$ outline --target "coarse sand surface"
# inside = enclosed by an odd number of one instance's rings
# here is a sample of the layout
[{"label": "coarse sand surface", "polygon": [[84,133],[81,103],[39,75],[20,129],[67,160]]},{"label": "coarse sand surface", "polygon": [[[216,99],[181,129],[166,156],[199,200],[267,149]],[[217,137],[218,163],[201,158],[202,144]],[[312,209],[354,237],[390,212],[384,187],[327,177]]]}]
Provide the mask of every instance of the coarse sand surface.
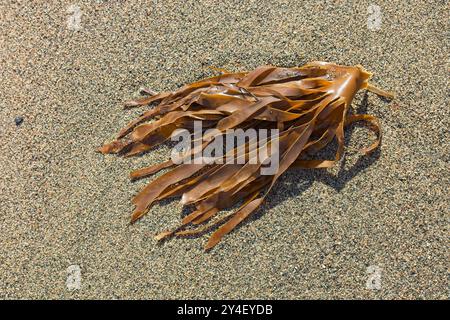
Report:
[{"label": "coarse sand surface", "polygon": [[[0,10],[0,298],[130,299],[251,299],[332,299],[336,298],[391,299],[448,299],[449,143],[449,116],[448,1],[376,1],[376,6],[370,1],[78,1],[20,1],[1,1]],[[261,210],[207,253],[202,250],[208,235],[192,239],[173,238],[158,245],[152,236],[178,223],[182,209],[176,201],[158,204],[138,223],[130,225],[131,199],[149,180],[132,183],[127,176],[131,170],[167,159],[171,150],[163,146],[141,157],[127,159],[96,153],[94,149],[113,138],[117,131],[143,110],[122,110],[122,102],[137,95],[140,87],[166,91],[213,74],[208,65],[235,71],[252,69],[260,65],[296,66],[316,60],[352,65],[360,64],[374,73],[373,84],[397,94],[393,102],[362,92],[355,98],[353,109],[380,117],[384,134],[380,151],[366,158],[357,151],[375,138],[364,126],[356,125],[346,131],[346,157],[338,166],[329,170],[291,170],[280,179]],[[76,290],[68,280],[79,267],[80,287]]]}]

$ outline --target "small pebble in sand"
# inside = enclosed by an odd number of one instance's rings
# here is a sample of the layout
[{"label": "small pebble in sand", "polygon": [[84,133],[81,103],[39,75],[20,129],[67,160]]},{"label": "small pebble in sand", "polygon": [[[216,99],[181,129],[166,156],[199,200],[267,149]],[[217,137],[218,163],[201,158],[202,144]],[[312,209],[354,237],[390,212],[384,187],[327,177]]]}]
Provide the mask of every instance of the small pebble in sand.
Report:
[{"label": "small pebble in sand", "polygon": [[24,119],[22,116],[17,116],[17,118],[16,116],[14,120],[17,127],[18,126],[19,126],[23,123]]}]

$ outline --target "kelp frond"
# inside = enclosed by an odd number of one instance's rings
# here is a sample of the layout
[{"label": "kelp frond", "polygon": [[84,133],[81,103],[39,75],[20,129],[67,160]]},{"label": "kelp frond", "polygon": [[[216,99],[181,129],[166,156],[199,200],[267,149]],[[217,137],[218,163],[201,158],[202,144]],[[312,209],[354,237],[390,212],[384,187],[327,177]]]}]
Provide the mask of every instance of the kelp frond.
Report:
[{"label": "kelp frond", "polygon": [[[205,247],[209,249],[214,246],[261,205],[279,177],[289,168],[329,168],[342,157],[344,150],[344,127],[355,121],[366,121],[377,135],[377,140],[370,146],[361,151],[369,153],[378,147],[381,137],[379,120],[371,115],[348,114],[349,107],[357,91],[361,89],[366,89],[384,97],[393,98],[392,94],[381,90],[368,83],[371,74],[359,66],[343,66],[322,62],[312,62],[301,67],[285,68],[270,66],[262,66],[250,72],[227,73],[221,70],[223,74],[186,85],[173,92],[157,93],[151,90],[142,91],[148,96],[126,102],[127,107],[148,106],[154,102],[158,103],[156,107],[150,108],[120,131],[116,140],[101,147],[99,151],[103,153],[118,153],[125,156],[133,156],[145,152],[169,139],[176,129],[188,129],[191,133],[195,122],[201,120],[205,129],[216,128],[214,137],[224,135],[228,130],[238,128],[277,128],[280,135],[266,140],[266,146],[277,143],[278,170],[272,175],[261,175],[262,160],[256,164],[250,161],[256,154],[249,151],[250,141],[246,143],[245,163],[228,162],[224,155],[223,161],[210,164],[202,163],[175,164],[172,160],[131,172],[131,179],[137,179],[149,176],[163,169],[170,170],[148,184],[132,201],[136,206],[131,218],[133,222],[143,216],[154,202],[171,197],[181,197],[182,204],[195,206],[195,210],[184,218],[176,229],[161,233],[155,237],[160,240],[173,235],[180,236],[197,235],[216,228]],[[336,138],[338,146],[334,159],[305,160],[305,154],[312,155],[322,149]],[[190,150],[190,155],[201,153],[208,145],[204,140],[198,149]],[[236,211],[220,215],[221,210],[239,205]],[[271,157],[272,148],[267,148]]]}]

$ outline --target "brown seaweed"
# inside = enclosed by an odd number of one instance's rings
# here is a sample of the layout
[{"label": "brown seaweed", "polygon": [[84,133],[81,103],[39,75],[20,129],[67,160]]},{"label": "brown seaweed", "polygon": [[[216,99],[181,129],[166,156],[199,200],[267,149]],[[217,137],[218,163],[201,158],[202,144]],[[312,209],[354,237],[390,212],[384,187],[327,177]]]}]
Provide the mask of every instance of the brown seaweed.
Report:
[{"label": "brown seaweed", "polygon": [[[251,141],[246,142],[245,160],[242,164],[231,163],[224,157],[222,163],[189,163],[175,164],[171,160],[131,172],[131,179],[137,179],[149,176],[163,169],[170,169],[148,184],[132,201],[136,206],[131,218],[132,223],[143,216],[155,201],[173,197],[181,197],[181,204],[195,206],[195,211],[184,217],[177,228],[157,234],[156,239],[160,240],[172,235],[181,236],[197,235],[212,229],[216,229],[205,246],[209,250],[261,205],[279,177],[289,168],[327,168],[339,161],[344,151],[344,127],[355,121],[365,121],[377,135],[376,142],[361,151],[367,155],[379,146],[381,138],[380,122],[373,115],[349,114],[349,108],[357,90],[366,89],[384,97],[393,98],[392,94],[380,90],[367,82],[372,75],[360,66],[343,66],[322,62],[312,62],[301,67],[285,68],[270,66],[262,66],[250,72],[231,73],[221,70],[221,75],[198,81],[182,87],[175,91],[158,93],[151,90],[144,90],[146,97],[126,102],[127,107],[149,106],[157,101],[157,106],[150,108],[120,131],[116,140],[99,148],[102,153],[116,153],[126,156],[134,156],[145,152],[169,139],[176,129],[184,128],[192,131],[194,121],[201,120],[206,129],[216,128],[214,137],[225,134],[227,130],[237,128],[279,128],[279,135],[275,139],[267,138],[266,147],[277,142],[278,169],[274,175],[261,175],[262,160],[256,164],[250,161],[258,150],[250,151],[249,145]],[[337,141],[337,150],[333,159],[312,159],[304,157],[313,155],[333,141]],[[199,154],[208,146],[208,141],[203,141],[199,148],[191,150],[189,155]],[[237,210],[224,214],[220,212],[235,205],[239,206]]]}]

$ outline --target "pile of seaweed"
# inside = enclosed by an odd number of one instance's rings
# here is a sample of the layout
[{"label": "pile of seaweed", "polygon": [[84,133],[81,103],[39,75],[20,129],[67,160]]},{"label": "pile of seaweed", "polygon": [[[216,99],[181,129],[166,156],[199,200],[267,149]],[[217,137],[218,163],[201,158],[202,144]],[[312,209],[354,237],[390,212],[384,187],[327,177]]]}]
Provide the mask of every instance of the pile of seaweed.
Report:
[{"label": "pile of seaweed", "polygon": [[[231,231],[258,208],[267,196],[279,177],[289,168],[329,168],[342,157],[344,150],[344,127],[355,121],[365,121],[377,135],[377,140],[370,146],[362,150],[366,154],[378,148],[381,138],[380,125],[378,119],[370,115],[349,113],[349,108],[357,90],[366,89],[384,97],[393,98],[392,94],[383,91],[368,83],[371,74],[359,66],[343,66],[322,62],[312,62],[300,67],[287,68],[263,66],[249,72],[232,73],[223,71],[221,75],[198,81],[184,86],[175,91],[157,93],[151,90],[145,90],[146,97],[126,102],[126,107],[149,107],[143,114],[120,131],[116,140],[99,148],[102,153],[117,153],[124,156],[135,156],[169,140],[177,129],[187,129],[192,135],[195,121],[201,121],[203,128],[214,133],[204,136],[196,148],[191,148],[185,156],[190,157],[201,154],[213,141],[231,129],[278,129],[278,135],[269,137],[257,145],[252,141],[245,141],[244,155],[237,163],[224,156],[220,161],[197,163],[167,161],[131,172],[131,179],[147,177],[163,169],[170,169],[151,182],[133,198],[133,202],[136,206],[131,218],[133,222],[144,215],[155,201],[173,197],[181,197],[181,203],[195,209],[184,218],[176,229],[160,233],[155,237],[159,240],[173,235],[180,236],[197,235],[216,228],[205,247],[209,249],[217,244],[223,236]],[[311,159],[312,156],[333,141],[337,141],[337,151],[333,159]],[[280,162],[274,174],[262,175],[261,170],[266,160],[275,158]],[[236,205],[238,209],[228,214],[222,211]],[[267,156],[255,161],[261,150]]]}]

